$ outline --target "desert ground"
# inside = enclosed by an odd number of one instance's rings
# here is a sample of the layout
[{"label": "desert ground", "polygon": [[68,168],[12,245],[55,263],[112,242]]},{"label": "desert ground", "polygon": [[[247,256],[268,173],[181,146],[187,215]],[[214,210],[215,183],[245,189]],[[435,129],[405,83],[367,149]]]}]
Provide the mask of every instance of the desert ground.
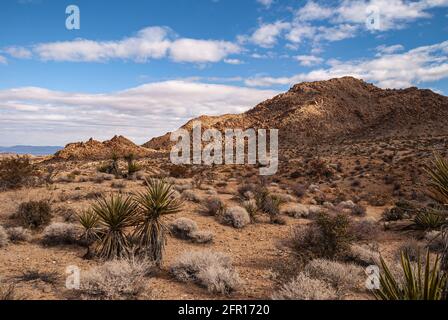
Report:
[{"label": "desert ground", "polygon": [[[199,229],[213,234],[213,240],[207,243],[196,243],[169,234],[162,266],[144,279],[144,286],[133,299],[269,299],[279,290],[305,268],[311,258],[304,258],[287,243],[295,231],[312,223],[318,212],[343,212],[349,219],[355,236],[343,257],[328,259],[336,262],[344,274],[328,275],[325,268],[315,274],[331,284],[335,299],[375,299],[365,285],[365,267],[373,263],[380,253],[391,265],[398,265],[399,251],[405,249],[412,253],[429,245],[429,230],[407,229],[419,207],[431,201],[425,194],[426,177],[423,168],[430,163],[434,151],[448,150],[446,137],[435,137],[422,140],[399,140],[376,142],[361,141],[319,151],[320,157],[298,156],[292,150],[280,163],[279,174],[261,180],[257,168],[249,166],[219,166],[198,172],[193,168],[167,165],[163,159],[136,159],[140,171],[127,178],[98,171],[109,161],[94,161],[52,162],[43,157],[32,160],[42,174],[51,172],[52,176],[43,182],[0,193],[0,223],[6,231],[23,226],[17,216],[21,203],[44,200],[50,204],[52,217],[47,226],[56,223],[78,225],[77,214],[88,209],[97,198],[115,193],[134,194],[145,190],[145,179],[163,179],[172,184],[176,196],[185,200],[180,212],[162,218],[169,225],[180,218],[192,219]],[[76,299],[83,296],[79,291],[65,288],[66,268],[73,265],[81,268],[81,274],[104,264],[99,258],[83,259],[86,249],[75,241],[63,238],[50,243],[45,241],[46,226],[30,230],[30,237],[20,241],[10,240],[0,248],[0,273],[3,285],[14,284],[14,296],[23,299]],[[207,250],[223,253],[231,258],[233,267],[240,279],[234,290],[225,294],[210,291],[203,285],[178,280],[170,271],[173,264],[184,253]],[[220,198],[227,208],[242,207],[245,187],[258,184],[266,186],[270,193],[282,199],[277,221],[272,222],[269,213],[259,212],[254,221],[235,227],[202,212],[208,198]],[[401,201],[413,207],[410,213],[397,221],[387,221],[383,213]],[[119,160],[121,172],[126,172],[126,161]]]},{"label": "desert ground", "polygon": [[[168,134],[154,138],[140,147],[121,135],[103,142],[93,140],[69,144],[53,156],[28,158],[3,155],[0,160],[0,299],[289,299],[293,300],[374,299],[440,299],[445,297],[448,265],[447,225],[448,177],[448,138],[447,126],[448,98],[427,90],[412,88],[401,90],[383,90],[356,78],[346,77],[327,81],[297,84],[287,92],[261,103],[243,114],[196,118],[207,128],[279,128],[279,165],[277,173],[271,176],[259,176],[259,165],[175,165],[170,162],[169,151],[172,145]],[[409,291],[405,286],[423,278],[431,280],[431,290],[418,283]],[[182,127],[188,131],[193,127],[191,120]],[[430,267],[422,274],[415,274],[425,266]]]}]

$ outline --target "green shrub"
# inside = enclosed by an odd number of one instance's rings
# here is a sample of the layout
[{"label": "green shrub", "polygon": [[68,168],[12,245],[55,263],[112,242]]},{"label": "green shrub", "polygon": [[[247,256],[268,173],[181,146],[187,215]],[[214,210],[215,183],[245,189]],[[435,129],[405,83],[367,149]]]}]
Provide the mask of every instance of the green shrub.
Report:
[{"label": "green shrub", "polygon": [[300,226],[294,230],[290,241],[290,245],[297,255],[306,258],[314,257],[319,258],[334,258],[346,256],[350,250],[350,246],[354,238],[351,232],[349,219],[345,214],[339,213],[335,215],[331,215],[326,213],[319,213],[316,220],[311,224],[305,227]]},{"label": "green shrub", "polygon": [[17,215],[23,227],[33,229],[39,228],[47,225],[50,223],[52,216],[52,210],[49,201],[45,200],[41,200],[39,201],[31,201],[20,204]]},{"label": "green shrub", "polygon": [[0,160],[0,189],[16,189],[26,185],[30,183],[33,177],[37,175],[35,166],[31,162],[31,160],[27,157],[22,157],[18,156],[16,157],[6,158]]}]

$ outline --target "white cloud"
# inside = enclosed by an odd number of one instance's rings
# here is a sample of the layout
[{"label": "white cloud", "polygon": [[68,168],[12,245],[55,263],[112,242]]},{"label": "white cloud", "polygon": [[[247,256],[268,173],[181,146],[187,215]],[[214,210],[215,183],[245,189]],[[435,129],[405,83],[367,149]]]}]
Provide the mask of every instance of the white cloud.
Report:
[{"label": "white cloud", "polygon": [[297,19],[301,21],[318,20],[323,20],[328,18],[332,16],[333,14],[333,10],[329,7],[324,7],[313,1],[308,1],[305,6],[302,7],[297,11],[296,16],[297,14]]},{"label": "white cloud", "polygon": [[390,54],[405,50],[404,49],[404,46],[400,44],[396,44],[398,45],[385,46],[387,45],[381,45],[376,47],[376,51],[378,52],[378,55],[386,54]]},{"label": "white cloud", "polygon": [[302,73],[289,77],[256,77],[245,80],[247,86],[256,86],[289,85],[300,82],[309,81],[325,80],[336,77],[348,76],[352,76],[363,79],[367,81],[371,81],[384,88],[401,88],[416,85],[422,82],[430,82],[448,78],[448,40],[434,45],[419,47],[403,53],[387,54],[368,60],[367,59],[350,61],[345,61],[332,60],[328,62],[329,68],[317,69],[307,73]]},{"label": "white cloud", "polygon": [[294,58],[303,66],[311,66],[322,63],[323,61],[323,59],[319,57],[311,55],[299,55],[295,57]]},{"label": "white cloud", "polygon": [[31,51],[27,49],[22,47],[12,46],[13,47],[8,47],[3,50],[3,51],[7,53],[11,56],[15,58],[26,59],[28,59],[32,57],[32,53]]},{"label": "white cloud", "polygon": [[257,0],[257,2],[264,6],[264,7],[269,8],[270,8],[274,1],[275,0]]},{"label": "white cloud", "polygon": [[230,42],[222,41],[203,40],[187,39],[181,39],[173,42],[169,48],[171,58],[177,62],[197,62],[201,63],[212,62],[217,62],[222,60],[229,55],[238,53],[242,50],[239,46]]},{"label": "white cloud", "polygon": [[243,64],[244,62],[238,59],[225,59],[224,62],[228,64],[237,65]]},{"label": "white cloud", "polygon": [[290,28],[290,24],[282,21],[276,21],[278,22],[267,24],[262,24],[249,38],[250,42],[265,48],[269,48],[273,46],[277,43],[277,39],[285,29],[286,30]]},{"label": "white cloud", "polygon": [[7,64],[7,59],[3,56],[0,55],[0,64]]},{"label": "white cloud", "polygon": [[[277,42],[277,38],[284,33],[286,40],[292,42],[286,46],[291,49],[297,49],[300,43],[308,40],[315,46],[321,42],[330,41],[339,41],[357,36],[361,30],[366,30],[366,20],[372,12],[372,8],[377,9],[379,14],[379,28],[373,31],[384,31],[403,28],[409,23],[421,19],[430,18],[431,14],[429,10],[440,7],[448,6],[448,0],[421,0],[417,1],[399,0],[340,0],[328,5],[323,5],[314,0],[308,0],[306,4],[296,10],[293,18],[289,25],[278,32],[264,44],[263,41],[252,41],[252,42],[263,46],[272,46]],[[266,30],[259,29],[261,33]]]},{"label": "white cloud", "polygon": [[[161,59],[167,57],[171,58],[174,62],[183,62],[204,63],[221,61],[229,55],[238,53],[242,50],[239,45],[226,41],[206,40],[182,38],[176,39],[174,34],[169,28],[155,26],[157,27],[149,27],[141,30],[134,36],[115,41],[96,41],[84,39],[78,39],[71,41],[65,41],[45,43],[38,44],[30,48],[34,54],[38,56],[41,60],[48,61],[94,62],[105,62],[114,59],[130,60],[142,63],[152,59]],[[9,54],[18,56],[17,53],[21,53],[22,58],[29,57],[30,49],[15,47]]]},{"label": "white cloud", "polygon": [[107,139],[118,133],[127,136],[139,143],[143,143],[153,136],[160,135],[175,129],[193,117],[205,114],[214,115],[229,113],[239,113],[247,110],[262,101],[275,95],[276,91],[215,84],[211,84],[189,81],[176,80],[171,81],[151,83],[127,90],[101,94],[62,92],[33,87],[0,90],[0,145],[23,144],[62,144],[92,137],[99,139]]}]

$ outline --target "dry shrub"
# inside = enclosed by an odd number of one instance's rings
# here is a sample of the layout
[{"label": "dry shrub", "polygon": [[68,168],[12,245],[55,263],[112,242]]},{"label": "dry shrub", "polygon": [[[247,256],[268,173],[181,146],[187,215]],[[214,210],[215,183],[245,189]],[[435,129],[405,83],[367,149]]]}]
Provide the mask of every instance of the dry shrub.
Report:
[{"label": "dry shrub", "polygon": [[34,176],[36,176],[36,169],[29,158],[25,156],[23,157],[18,156],[16,157],[12,157],[0,159],[0,189],[16,189],[27,185],[31,183]]},{"label": "dry shrub", "polygon": [[118,189],[122,189],[126,188],[126,183],[122,181],[113,181],[111,184],[111,188]]},{"label": "dry shrub", "polygon": [[214,235],[212,232],[204,230],[205,231],[201,230],[197,231],[191,232],[189,236],[192,242],[200,244],[210,243],[213,242],[214,236]]},{"label": "dry shrub", "polygon": [[344,263],[323,259],[314,259],[305,266],[305,271],[309,273],[310,276],[317,279],[323,280],[330,283],[339,290],[344,291],[359,288],[365,277],[363,268],[354,264]]},{"label": "dry shrub", "polygon": [[351,209],[353,215],[362,217],[366,215],[367,213],[366,208],[363,206],[358,204],[354,204],[356,205]]},{"label": "dry shrub", "polygon": [[176,237],[182,239],[189,239],[191,233],[197,231],[198,227],[196,222],[190,219],[186,218],[179,218],[170,224],[171,233]]},{"label": "dry shrub", "polygon": [[242,199],[246,199],[249,200],[255,193],[257,189],[257,185],[253,184],[244,184],[240,186],[239,186],[237,190],[238,194]]},{"label": "dry shrub", "polygon": [[282,193],[272,193],[271,196],[273,198],[278,199],[279,202],[282,203],[294,202],[296,199],[292,196],[288,194]]},{"label": "dry shrub", "polygon": [[300,226],[293,230],[292,236],[289,240],[289,245],[297,255],[307,258],[314,257],[334,258],[346,256],[353,238],[350,232],[350,220],[346,215],[339,213],[335,215],[321,213],[313,223],[304,227]]},{"label": "dry shrub", "polygon": [[226,209],[222,217],[223,224],[224,223],[232,226],[235,228],[242,228],[249,224],[250,224],[251,220],[249,215],[245,208],[240,207],[236,206],[235,207],[231,207]]},{"label": "dry shrub", "polygon": [[292,187],[292,189],[293,193],[299,198],[303,197],[306,194],[307,190],[306,186],[301,184],[297,184]]},{"label": "dry shrub", "polygon": [[404,253],[408,255],[411,261],[416,262],[418,261],[419,257],[424,250],[424,245],[420,243],[415,239],[411,239],[405,243],[400,246],[397,250],[395,256],[397,261],[400,261],[402,253]]},{"label": "dry shrub", "polygon": [[22,225],[27,228],[35,229],[49,224],[51,220],[52,216],[52,210],[49,201],[45,200],[38,201],[31,201],[25,202],[20,204],[18,211],[17,216],[20,220]]},{"label": "dry shrub", "polygon": [[196,203],[200,203],[203,199],[195,192],[192,190],[187,190],[189,189],[182,191],[182,198],[187,199],[185,200],[191,201]]},{"label": "dry shrub", "polygon": [[427,244],[427,247],[431,250],[437,252],[443,252],[444,249],[448,246],[445,239],[440,231],[430,231],[426,233],[424,237]]},{"label": "dry shrub", "polygon": [[142,259],[129,258],[125,259],[109,261],[98,267],[93,268],[84,274],[81,279],[80,291],[82,299],[95,300],[130,300],[138,298],[142,294],[145,287],[144,281],[146,276],[150,275],[154,270],[154,265],[146,260]]},{"label": "dry shrub", "polygon": [[377,249],[367,246],[355,245],[350,246],[350,251],[347,256],[348,259],[364,267],[366,267],[370,265],[380,265],[380,255]]},{"label": "dry shrub", "polygon": [[195,252],[187,252],[180,256],[176,262],[170,267],[170,271],[173,276],[180,281],[187,282],[193,282],[201,286],[207,288],[208,292],[223,294],[229,294],[239,288],[242,283],[240,278],[237,272],[232,265],[231,258],[222,253],[207,251],[197,251]]},{"label": "dry shrub", "polygon": [[366,219],[359,221],[353,221],[351,224],[350,228],[351,232],[356,239],[359,240],[371,240],[376,239],[379,234],[381,229],[375,219],[369,218],[371,219]]},{"label": "dry shrub", "polygon": [[259,209],[255,200],[254,199],[250,199],[243,202],[242,204],[244,208],[248,213],[250,217],[251,222],[254,223],[257,221],[257,217]]},{"label": "dry shrub", "polygon": [[321,280],[311,278],[308,274],[302,272],[289,283],[283,285],[281,289],[272,295],[272,299],[277,300],[335,300],[337,297],[336,291],[328,284]]},{"label": "dry shrub", "polygon": [[204,200],[201,207],[200,212],[205,215],[212,216],[218,216],[222,215],[225,209],[225,205],[223,201],[218,197],[211,197]]},{"label": "dry shrub", "polygon": [[309,210],[308,209],[305,205],[301,204],[293,203],[291,203],[286,205],[279,211],[283,214],[296,218],[307,218],[309,214]]},{"label": "dry shrub", "polygon": [[53,223],[45,228],[43,232],[43,238],[42,240],[44,244],[51,246],[69,244],[73,244],[77,243],[82,233],[82,231],[80,227],[74,224],[64,223]]},{"label": "dry shrub", "polygon": [[7,231],[9,238],[9,240],[15,243],[22,242],[27,242],[31,241],[32,237],[31,232],[28,230],[22,227],[15,227],[13,228],[9,228]]},{"label": "dry shrub", "polygon": [[185,166],[177,165],[173,165],[169,167],[169,174],[171,177],[178,178],[187,178],[189,175],[189,171],[187,167]]},{"label": "dry shrub", "polygon": [[5,247],[9,242],[9,238],[7,233],[3,226],[0,226],[0,248],[3,247]]},{"label": "dry shrub", "polygon": [[15,285],[12,283],[8,283],[3,280],[0,277],[0,301],[7,301],[18,300],[20,299],[18,295],[17,294]]}]

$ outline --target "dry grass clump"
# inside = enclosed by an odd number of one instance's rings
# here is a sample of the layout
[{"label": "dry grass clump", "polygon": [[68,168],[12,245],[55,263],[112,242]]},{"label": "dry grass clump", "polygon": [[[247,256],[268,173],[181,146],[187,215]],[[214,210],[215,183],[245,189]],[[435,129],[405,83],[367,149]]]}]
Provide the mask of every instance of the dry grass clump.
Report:
[{"label": "dry grass clump", "polygon": [[179,239],[190,240],[195,243],[209,243],[213,241],[214,236],[212,232],[199,230],[196,222],[190,219],[186,218],[179,218],[170,224],[170,229],[172,234]]},{"label": "dry grass clump", "polygon": [[18,300],[20,299],[18,295],[17,294],[15,285],[12,283],[7,283],[3,280],[0,277],[0,301],[7,301]]},{"label": "dry grass clump", "polygon": [[218,197],[212,197],[205,199],[202,203],[202,208],[201,206],[200,212],[205,215],[212,216],[219,216],[223,214],[226,208],[224,202]]},{"label": "dry grass clump", "polygon": [[191,232],[189,236],[191,241],[195,243],[202,244],[209,243],[213,242],[214,236],[214,235],[212,232],[204,230],[199,230],[197,231]]},{"label": "dry grass clump", "polygon": [[336,291],[328,284],[321,280],[311,278],[307,273],[301,272],[291,282],[284,284],[280,290],[273,294],[272,299],[277,300],[335,300],[337,297]]},{"label": "dry grass clump", "polygon": [[307,207],[305,205],[296,203],[290,203],[281,208],[280,213],[283,214],[296,218],[307,218],[309,215],[309,211]]},{"label": "dry grass clump", "polygon": [[197,203],[200,203],[203,199],[197,193],[192,190],[187,190],[189,189],[185,190],[181,193],[183,199]]},{"label": "dry grass clump", "polygon": [[80,287],[81,298],[91,300],[130,300],[138,298],[143,292],[145,288],[145,277],[150,274],[153,270],[154,265],[146,260],[139,260],[132,258],[127,259],[109,261],[98,267],[95,267],[82,275]]},{"label": "dry grass clump", "polygon": [[247,210],[241,207],[235,206],[234,207],[230,207],[226,209],[221,219],[222,219],[223,223],[233,226],[235,228],[242,228],[249,224],[250,224],[251,220]]},{"label": "dry grass clump", "polygon": [[251,222],[254,223],[257,221],[257,216],[259,212],[259,209],[255,200],[254,199],[250,199],[243,202],[242,204],[244,208],[248,213],[250,217]]},{"label": "dry grass clump", "polygon": [[111,184],[111,188],[118,189],[125,189],[126,187],[126,183],[122,181],[113,181]]},{"label": "dry grass clump", "polygon": [[310,276],[317,279],[323,280],[330,283],[340,291],[352,290],[360,287],[364,279],[364,270],[359,266],[348,263],[344,263],[323,259],[314,259],[305,266],[305,271],[309,273]]},{"label": "dry grass clump", "polygon": [[49,201],[43,200],[38,201],[30,201],[21,203],[18,209],[17,215],[22,225],[26,228],[36,229],[49,224],[51,220],[52,216],[52,210]]},{"label": "dry grass clump", "polygon": [[370,265],[380,265],[380,255],[377,249],[372,248],[368,246],[354,245],[352,245],[348,254],[347,258],[348,258],[352,261],[362,266],[366,267]]},{"label": "dry grass clump", "polygon": [[187,282],[193,282],[201,286],[207,288],[208,292],[223,294],[229,294],[235,291],[241,286],[242,282],[237,272],[232,265],[230,257],[222,253],[207,251],[197,251],[195,252],[187,252],[181,255],[174,264],[170,267],[170,271],[173,276],[180,281]]},{"label": "dry grass clump", "polygon": [[32,235],[30,231],[22,227],[16,227],[7,229],[8,237],[10,238],[8,239],[14,243],[24,242],[28,242],[32,240]]},{"label": "dry grass clump", "polygon": [[0,248],[3,247],[5,247],[9,242],[9,238],[7,233],[3,226],[0,226]]},{"label": "dry grass clump", "polygon": [[253,198],[257,188],[257,185],[249,183],[250,184],[243,184],[239,186],[237,190],[238,194],[242,199],[246,199],[248,200],[252,198]]},{"label": "dry grass clump", "polygon": [[179,218],[170,224],[171,233],[176,237],[182,239],[189,239],[191,233],[197,231],[198,227],[196,222],[190,219],[186,218]]},{"label": "dry grass clump", "polygon": [[64,223],[53,223],[45,228],[43,232],[43,238],[42,240],[44,244],[51,246],[68,244],[74,244],[78,242],[82,233],[82,231],[80,227],[74,224]]}]

